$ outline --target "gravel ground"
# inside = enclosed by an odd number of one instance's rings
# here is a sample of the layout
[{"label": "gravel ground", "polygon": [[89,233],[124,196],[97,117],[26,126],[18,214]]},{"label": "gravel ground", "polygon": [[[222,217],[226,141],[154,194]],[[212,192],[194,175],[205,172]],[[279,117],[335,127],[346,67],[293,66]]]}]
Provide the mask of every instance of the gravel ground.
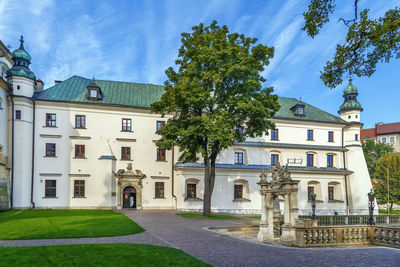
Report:
[{"label": "gravel ground", "polygon": [[118,237],[65,239],[30,240],[0,241],[0,246],[26,246],[101,243],[128,243],[162,245],[178,248],[202,260],[215,266],[338,266],[400,266],[400,249],[381,247],[324,248],[305,249],[284,247],[276,245],[263,244],[219,234],[202,229],[213,226],[226,226],[238,223],[238,220],[207,220],[183,218],[170,211],[144,211],[126,210],[125,214],[144,228],[146,232],[138,234]]}]

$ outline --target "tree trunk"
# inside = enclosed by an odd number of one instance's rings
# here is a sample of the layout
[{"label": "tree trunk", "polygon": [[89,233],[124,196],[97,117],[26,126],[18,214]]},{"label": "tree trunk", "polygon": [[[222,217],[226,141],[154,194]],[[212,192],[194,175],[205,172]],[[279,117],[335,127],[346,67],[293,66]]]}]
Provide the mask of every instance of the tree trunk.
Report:
[{"label": "tree trunk", "polygon": [[217,154],[213,153],[210,158],[210,172],[209,177],[210,175],[211,191],[211,195],[212,195],[214,187],[215,179],[215,167]]},{"label": "tree trunk", "polygon": [[211,214],[211,196],[212,192],[210,176],[210,171],[209,160],[207,156],[205,159],[204,157],[204,172],[205,170],[204,177],[204,187],[203,206],[203,216],[210,216]]}]

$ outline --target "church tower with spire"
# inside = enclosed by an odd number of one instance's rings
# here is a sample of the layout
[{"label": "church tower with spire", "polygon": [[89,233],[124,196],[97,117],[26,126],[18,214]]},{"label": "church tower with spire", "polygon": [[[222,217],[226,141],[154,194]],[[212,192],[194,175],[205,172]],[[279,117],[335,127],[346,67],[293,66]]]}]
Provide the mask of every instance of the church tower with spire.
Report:
[{"label": "church tower with spire", "polygon": [[12,52],[12,57],[14,64],[6,73],[7,80],[11,87],[10,97],[12,104],[11,124],[12,162],[12,208],[28,208],[33,206],[31,199],[32,181],[31,183],[32,174],[33,140],[34,118],[34,106],[33,95],[35,91],[36,83],[36,78],[34,74],[29,68],[31,61],[31,57],[24,47],[24,43],[23,36],[21,36],[19,48]]}]

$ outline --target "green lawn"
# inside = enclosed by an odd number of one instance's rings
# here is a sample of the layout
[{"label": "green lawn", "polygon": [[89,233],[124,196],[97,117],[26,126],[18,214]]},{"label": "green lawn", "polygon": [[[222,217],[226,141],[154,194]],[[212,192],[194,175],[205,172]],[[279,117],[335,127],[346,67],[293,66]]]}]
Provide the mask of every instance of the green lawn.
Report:
[{"label": "green lawn", "polygon": [[116,213],[110,210],[26,210],[20,211],[12,210],[14,211],[0,212],[0,240],[33,239],[77,238],[78,237],[93,237],[116,236],[125,235],[143,232],[145,230],[121,213]]},{"label": "green lawn", "polygon": [[247,218],[260,219],[261,219],[261,216],[259,215],[253,215],[251,216],[246,216]]},{"label": "green lawn", "polygon": [[[387,209],[379,209],[379,214],[387,214]],[[391,209],[390,214],[400,214],[400,211],[396,210],[392,210]]]},{"label": "green lawn", "polygon": [[52,246],[30,247],[4,247],[0,249],[0,266],[207,266],[206,264],[187,254],[180,250],[172,248],[148,245],[126,244],[92,244],[88,245],[70,245]]},{"label": "green lawn", "polygon": [[210,217],[204,216],[200,213],[178,213],[175,215],[178,215],[185,218],[202,219],[240,219],[240,218],[228,215],[220,214],[216,214],[212,213]]}]

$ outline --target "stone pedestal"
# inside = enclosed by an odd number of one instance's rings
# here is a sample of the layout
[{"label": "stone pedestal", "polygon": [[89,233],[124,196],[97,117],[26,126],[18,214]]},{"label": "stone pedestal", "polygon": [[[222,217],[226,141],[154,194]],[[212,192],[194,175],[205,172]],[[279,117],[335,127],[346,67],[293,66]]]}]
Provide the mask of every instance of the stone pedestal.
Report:
[{"label": "stone pedestal", "polygon": [[274,234],[273,227],[272,225],[264,224],[260,224],[259,227],[259,231],[257,237],[258,240],[264,242],[264,241],[268,241],[273,242],[274,240]]},{"label": "stone pedestal", "polygon": [[281,229],[282,229],[282,234],[280,238],[280,244],[287,246],[294,244],[296,239],[294,227],[293,227],[290,225],[283,225]]}]

